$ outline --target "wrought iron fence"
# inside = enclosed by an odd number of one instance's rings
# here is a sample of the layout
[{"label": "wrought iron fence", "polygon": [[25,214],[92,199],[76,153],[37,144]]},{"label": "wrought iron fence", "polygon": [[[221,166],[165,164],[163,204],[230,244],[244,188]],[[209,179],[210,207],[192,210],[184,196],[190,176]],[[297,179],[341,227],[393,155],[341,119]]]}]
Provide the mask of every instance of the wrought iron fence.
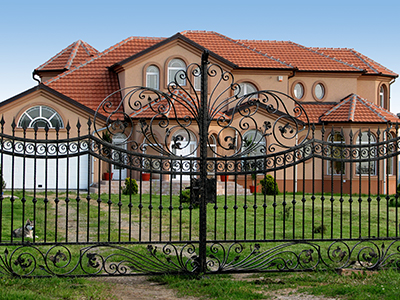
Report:
[{"label": "wrought iron fence", "polygon": [[[0,150],[1,176],[6,184],[0,186],[0,274],[12,274],[20,276],[89,276],[150,274],[167,273],[292,271],[350,267],[370,269],[399,266],[399,193],[397,189],[399,144],[398,124],[390,124],[373,132],[362,128],[327,128],[309,123],[304,110],[295,100],[279,92],[265,91],[239,96],[240,86],[235,83],[231,74],[208,62],[206,53],[200,65],[194,64],[175,76],[180,78],[171,83],[167,93],[141,87],[118,91],[124,96],[118,106],[105,98],[94,118],[83,127],[79,122],[73,128],[68,124],[62,134],[59,128],[17,128],[16,123],[7,124],[1,119]],[[195,77],[201,78],[202,89],[200,94],[187,91],[177,83],[186,80],[189,90]],[[99,125],[98,113],[108,116],[106,124]],[[210,93],[208,79],[216,85]],[[114,177],[105,177],[112,170]]]}]

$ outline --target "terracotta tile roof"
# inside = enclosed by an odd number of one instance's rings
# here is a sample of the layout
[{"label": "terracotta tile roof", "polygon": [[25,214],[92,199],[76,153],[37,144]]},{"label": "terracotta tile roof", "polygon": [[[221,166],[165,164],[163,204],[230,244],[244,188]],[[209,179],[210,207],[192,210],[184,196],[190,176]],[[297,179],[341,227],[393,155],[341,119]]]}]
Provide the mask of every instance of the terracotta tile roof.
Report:
[{"label": "terracotta tile roof", "polygon": [[320,120],[324,122],[351,122],[374,123],[399,122],[399,118],[394,114],[379,106],[372,103],[367,100],[362,98],[356,94],[352,94],[341,100],[337,105],[336,105],[327,111],[321,116]]},{"label": "terracotta tile roof", "polygon": [[61,51],[53,57],[43,64],[34,70],[40,71],[44,71],[69,69],[78,65],[85,62],[95,56],[99,53],[95,48],[83,41],[79,40],[73,43]]},{"label": "terracotta tile roof", "polygon": [[309,48],[317,52],[325,55],[354,65],[361,69],[365,70],[366,74],[380,74],[392,76],[397,76],[399,75],[390,70],[371,59],[364,55],[358,52],[353,49],[343,48]]},{"label": "terracotta tile roof", "polygon": [[[143,106],[141,110],[132,113],[130,117],[134,119],[150,119],[156,116],[156,119],[164,117],[157,112],[165,113],[165,116],[171,119],[183,119],[189,116],[190,117],[196,116],[197,107],[199,104],[194,103],[191,98],[187,96],[187,94],[179,90],[174,90],[170,97],[173,107],[171,107],[168,101],[164,97],[159,101],[154,99],[147,104]],[[214,120],[222,117],[228,120],[231,119],[227,115],[221,112],[216,112],[213,118]]]},{"label": "terracotta tile roof", "polygon": [[[164,39],[162,38],[154,38],[130,37],[93,57],[88,61],[71,68],[71,69],[43,83],[68,97],[73,99],[90,108],[96,110],[102,100],[112,93],[120,89],[117,76],[114,72],[109,71],[107,68],[117,62],[146,49]],[[120,95],[116,93],[112,100],[116,102],[121,100]]]},{"label": "terracotta tile roof", "polygon": [[287,41],[275,41],[253,40],[237,40],[238,42],[248,46],[277,59],[288,62],[299,70],[302,71],[340,71],[361,72],[363,69],[356,66],[346,61],[342,61],[325,55],[314,50],[293,42]]},{"label": "terracotta tile roof", "polygon": [[[316,123],[314,124],[320,123],[320,118],[326,111],[330,109],[338,103],[333,103],[307,102],[303,102],[299,104],[304,108],[308,117],[310,123]],[[306,116],[302,115],[298,118],[303,122],[307,122]]]},{"label": "terracotta tile roof", "polygon": [[[92,109],[96,110],[101,101],[112,93],[120,89],[117,75],[109,67],[129,59],[133,59],[166,43],[175,38],[180,38],[188,43],[192,41],[194,46],[207,48],[217,56],[241,68],[257,68],[290,70],[295,68],[306,71],[322,71],[361,72],[365,69],[367,73],[385,72],[391,76],[398,76],[396,74],[357,52],[353,50],[331,50],[337,52],[336,56],[343,55],[335,59],[329,49],[308,48],[291,42],[234,40],[220,34],[208,31],[186,31],[169,38],[131,37],[100,53],[85,42],[79,41],[72,44],[41,66],[36,70],[51,70],[59,68],[68,70],[45,82],[44,84],[64,95]],[[310,111],[310,119],[317,120],[317,114],[324,108],[329,109],[323,104],[319,107],[307,104]],[[115,94],[111,101],[121,101],[120,94]]]},{"label": "terracotta tile roof", "polygon": [[264,53],[262,53],[228,37],[212,31],[183,31],[181,34],[196,43],[213,52],[242,68],[262,68],[285,69],[292,69],[293,67],[290,63],[282,61],[277,58],[272,57]]}]

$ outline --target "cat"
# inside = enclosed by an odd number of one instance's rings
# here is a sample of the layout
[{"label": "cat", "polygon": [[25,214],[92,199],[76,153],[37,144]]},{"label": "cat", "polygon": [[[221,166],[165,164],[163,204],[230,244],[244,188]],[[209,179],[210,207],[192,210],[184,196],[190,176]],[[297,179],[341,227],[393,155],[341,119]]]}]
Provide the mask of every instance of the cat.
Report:
[{"label": "cat", "polygon": [[[14,238],[21,238],[22,236],[26,237],[31,238],[33,239],[34,223],[35,222],[28,219],[27,220],[25,225],[26,226],[15,229],[12,234]],[[38,238],[38,236],[35,236],[35,238]]]}]

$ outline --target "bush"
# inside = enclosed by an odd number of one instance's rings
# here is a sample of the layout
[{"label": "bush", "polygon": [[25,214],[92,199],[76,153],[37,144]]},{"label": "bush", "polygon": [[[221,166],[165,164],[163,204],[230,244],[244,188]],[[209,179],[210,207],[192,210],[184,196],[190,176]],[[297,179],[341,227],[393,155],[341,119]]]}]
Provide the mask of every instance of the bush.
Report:
[{"label": "bush", "polygon": [[198,208],[199,206],[199,204],[197,203],[191,203],[191,194],[191,190],[189,189],[185,189],[181,191],[180,198],[181,203],[186,203],[190,205],[191,204],[192,204],[193,208]]},{"label": "bush", "polygon": [[273,176],[269,175],[264,176],[266,177],[260,181],[260,183],[262,187],[262,193],[265,195],[275,195],[279,194],[279,189],[277,184]]},{"label": "bush", "polygon": [[138,192],[138,185],[135,179],[132,179],[128,177],[128,178],[125,179],[125,186],[122,191],[125,195],[137,194]]}]

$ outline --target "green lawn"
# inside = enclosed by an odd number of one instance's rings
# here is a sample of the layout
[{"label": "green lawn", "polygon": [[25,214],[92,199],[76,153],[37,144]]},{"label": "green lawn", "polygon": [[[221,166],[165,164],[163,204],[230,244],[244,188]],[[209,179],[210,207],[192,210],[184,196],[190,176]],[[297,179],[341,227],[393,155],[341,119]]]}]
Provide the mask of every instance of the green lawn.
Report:
[{"label": "green lawn", "polygon": [[[21,273],[27,275],[33,267],[42,275],[46,275],[45,269],[61,274],[68,274],[84,270],[90,274],[101,264],[108,265],[110,256],[121,260],[125,256],[134,257],[133,262],[128,259],[129,263],[136,266],[131,270],[138,272],[149,270],[138,263],[144,259],[146,265],[156,264],[155,268],[172,267],[171,262],[183,267],[197,251],[195,242],[193,254],[190,247],[180,248],[187,241],[197,241],[199,234],[199,209],[191,207],[189,203],[182,203],[179,196],[150,194],[140,195],[90,195],[70,193],[59,193],[38,194],[15,192],[13,202],[6,193],[1,205],[1,242],[15,258],[28,251],[25,259],[30,263],[29,268],[23,268],[27,261],[18,260]],[[390,244],[398,235],[398,207],[389,206],[390,201],[376,197],[356,196],[324,195],[315,195],[287,194],[274,196],[254,195],[218,196],[215,203],[207,204],[207,238],[209,242],[208,255],[214,263],[213,270],[220,266],[226,269],[231,264],[242,270],[256,268],[260,270],[272,270],[282,264],[284,269],[296,269],[297,259],[301,257],[302,269],[314,269],[317,265],[325,267],[318,259],[322,258],[332,268],[339,267],[358,259],[355,255],[363,255],[367,266],[372,266],[381,257],[387,258],[391,252],[396,253],[397,244],[391,245],[389,254],[385,252]],[[35,219],[37,247],[18,247],[22,238],[12,238],[12,230],[21,226],[27,218]],[[99,247],[85,251],[85,244],[99,243],[123,243],[123,249]],[[384,242],[362,243],[355,248],[350,259],[349,254],[357,242],[349,239],[360,238],[373,239],[377,237],[391,238]],[[69,243],[67,247],[46,245],[36,249],[43,243]],[[147,248],[149,242],[160,243],[154,247],[151,257]],[[163,249],[162,245],[170,241],[178,248]],[[100,250],[102,257],[92,256]],[[80,263],[80,253],[86,261]],[[334,241],[348,239],[345,243]],[[73,245],[76,241],[83,245]],[[213,241],[218,242],[211,248]],[[26,241],[33,242],[28,237]]]}]

